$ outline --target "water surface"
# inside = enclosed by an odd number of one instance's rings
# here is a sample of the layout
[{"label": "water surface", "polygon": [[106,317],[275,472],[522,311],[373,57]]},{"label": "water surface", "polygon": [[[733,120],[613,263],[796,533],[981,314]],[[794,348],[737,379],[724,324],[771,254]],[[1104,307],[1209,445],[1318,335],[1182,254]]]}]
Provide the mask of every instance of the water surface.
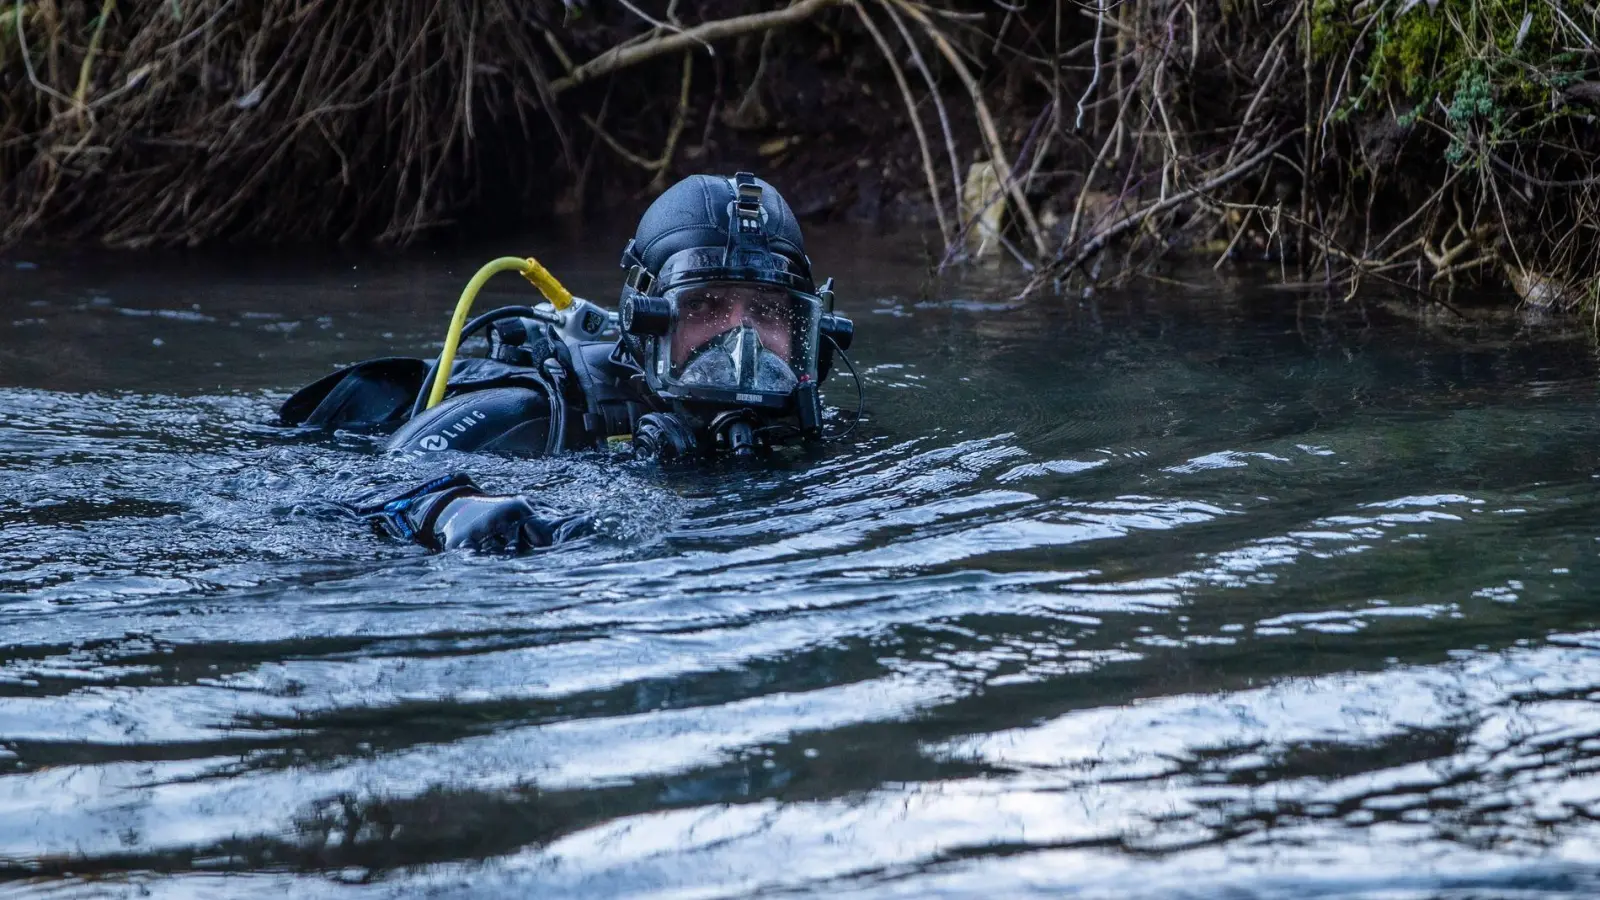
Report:
[{"label": "water surface", "polygon": [[[1507,317],[1419,326],[1378,295],[1353,301],[1202,278],[1187,286],[1151,280],[1093,298],[1008,303],[981,282],[929,285],[917,243],[833,231],[810,248],[854,320],[870,415],[848,442],[746,468],[668,472],[595,453],[534,462],[454,457],[484,484],[602,513],[601,537],[532,557],[431,556],[363,530],[331,502],[366,487],[433,472],[428,461],[381,457],[369,437],[287,435],[268,423],[286,393],[342,363],[382,353],[433,354],[457,289],[479,260],[524,246],[379,257],[59,257],[0,265],[0,894],[92,896],[884,896],[1542,898],[1600,894],[1600,543],[1600,439],[1593,344],[1582,334]],[[577,291],[608,300],[619,276],[608,243],[600,256],[557,245],[540,252]],[[485,301],[523,299],[510,277]],[[837,380],[829,401],[853,407],[848,381]]]}]

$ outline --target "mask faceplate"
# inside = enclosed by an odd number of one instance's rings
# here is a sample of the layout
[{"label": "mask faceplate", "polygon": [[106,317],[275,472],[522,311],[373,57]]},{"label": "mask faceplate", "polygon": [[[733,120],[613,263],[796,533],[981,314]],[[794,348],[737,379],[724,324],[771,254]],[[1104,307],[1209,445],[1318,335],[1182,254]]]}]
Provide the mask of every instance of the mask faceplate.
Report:
[{"label": "mask faceplate", "polygon": [[787,394],[797,386],[799,380],[784,358],[765,347],[756,329],[748,325],[742,326],[724,333],[699,349],[682,368],[677,380],[685,386],[775,394]]},{"label": "mask faceplate", "polygon": [[687,389],[761,394],[770,397],[788,397],[806,375],[815,376],[817,301],[812,297],[769,285],[729,282],[715,282],[690,286],[667,292],[676,309],[675,320],[661,350],[666,357],[666,380]]}]

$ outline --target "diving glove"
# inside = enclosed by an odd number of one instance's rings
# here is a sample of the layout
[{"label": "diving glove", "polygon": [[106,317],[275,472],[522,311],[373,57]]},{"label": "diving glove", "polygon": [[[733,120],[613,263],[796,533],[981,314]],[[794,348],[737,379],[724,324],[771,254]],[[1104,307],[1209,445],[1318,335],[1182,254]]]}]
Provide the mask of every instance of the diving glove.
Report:
[{"label": "diving glove", "polygon": [[465,474],[452,474],[367,498],[353,507],[357,514],[394,538],[414,541],[432,550],[470,549],[482,552],[520,553],[557,544],[588,533],[593,523],[589,514],[567,514],[517,495],[487,495]]}]

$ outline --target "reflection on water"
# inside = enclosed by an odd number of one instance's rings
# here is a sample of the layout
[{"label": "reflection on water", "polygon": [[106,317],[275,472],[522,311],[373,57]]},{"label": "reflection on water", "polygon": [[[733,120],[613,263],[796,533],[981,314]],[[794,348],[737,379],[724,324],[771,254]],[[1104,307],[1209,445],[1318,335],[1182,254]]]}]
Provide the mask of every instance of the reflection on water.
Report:
[{"label": "reflection on water", "polygon": [[[422,553],[367,533],[329,500],[432,469],[377,454],[369,437],[285,435],[265,424],[285,393],[343,361],[392,351],[431,354],[470,255],[233,265],[179,259],[93,270],[66,259],[0,271],[0,485],[0,874],[19,892],[176,896],[753,894],[1152,897],[1588,897],[1600,893],[1600,656],[1595,358],[1586,339],[1491,322],[1424,330],[1368,302],[1217,285],[1185,290],[1161,283],[1085,301],[996,302],[971,285],[926,294],[916,249],[835,233],[812,248],[818,261],[862,254],[839,269],[869,391],[869,420],[851,442],[749,468],[670,473],[594,454],[534,462],[454,459],[493,488],[522,489],[604,514],[599,538],[520,560]],[[598,299],[614,291],[612,261],[575,257],[561,275]]]}]

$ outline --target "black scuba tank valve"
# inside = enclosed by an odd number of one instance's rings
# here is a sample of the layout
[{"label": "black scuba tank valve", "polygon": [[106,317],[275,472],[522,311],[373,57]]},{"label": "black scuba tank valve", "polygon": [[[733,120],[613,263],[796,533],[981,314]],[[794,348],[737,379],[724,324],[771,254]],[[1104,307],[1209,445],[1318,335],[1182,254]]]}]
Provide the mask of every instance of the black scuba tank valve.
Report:
[{"label": "black scuba tank valve", "polygon": [[528,330],[522,319],[514,317],[494,322],[490,327],[490,358],[512,365],[525,366],[532,365],[532,354],[528,348],[524,346],[529,336]]}]

